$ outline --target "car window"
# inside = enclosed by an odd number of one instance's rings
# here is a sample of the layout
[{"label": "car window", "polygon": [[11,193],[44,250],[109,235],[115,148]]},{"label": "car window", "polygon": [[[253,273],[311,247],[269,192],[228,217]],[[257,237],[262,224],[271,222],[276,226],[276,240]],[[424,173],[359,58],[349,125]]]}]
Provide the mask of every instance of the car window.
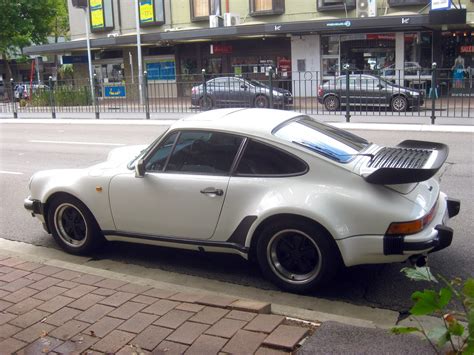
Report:
[{"label": "car window", "polygon": [[296,119],[288,121],[274,129],[273,134],[278,137],[297,144],[327,157],[342,163],[349,162],[356,155],[368,146],[369,142],[362,138],[348,132],[315,120],[307,116],[302,116]]},{"label": "car window", "polygon": [[[346,83],[346,79],[345,77],[343,78],[338,78],[337,82],[336,80],[336,85],[335,89],[342,90],[340,89],[344,89],[344,91],[347,87]],[[360,88],[360,80],[352,77],[349,80],[349,88],[353,90],[353,89],[357,89]]]},{"label": "car window", "polygon": [[235,135],[217,132],[199,131],[183,131],[179,136],[174,149],[165,170],[167,172],[175,172],[205,174],[220,175],[229,175],[235,157],[242,142],[243,138]]},{"label": "car window", "polygon": [[253,140],[250,140],[247,144],[236,170],[235,174],[239,176],[249,176],[254,175],[258,176],[285,175],[292,175],[301,174],[307,171],[307,165],[301,160],[281,150]]},{"label": "car window", "polygon": [[178,134],[176,131],[164,139],[158,146],[156,151],[152,155],[147,162],[146,167],[146,171],[162,171],[170,154]]}]

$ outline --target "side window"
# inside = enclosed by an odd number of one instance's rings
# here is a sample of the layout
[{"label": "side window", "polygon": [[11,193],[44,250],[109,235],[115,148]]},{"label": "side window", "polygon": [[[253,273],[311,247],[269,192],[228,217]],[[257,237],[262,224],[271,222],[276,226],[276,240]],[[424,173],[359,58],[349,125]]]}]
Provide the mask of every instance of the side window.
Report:
[{"label": "side window", "polygon": [[302,161],[280,150],[258,142],[250,140],[246,147],[242,157],[236,170],[236,174],[241,176],[256,175],[279,175],[302,174],[307,170],[306,164]]},{"label": "side window", "polygon": [[162,171],[169,155],[170,154],[178,134],[176,131],[163,140],[159,145],[157,149],[148,161],[146,165],[146,171]]},{"label": "side window", "polygon": [[183,131],[179,137],[166,169],[166,172],[178,172],[219,175],[228,175],[243,138],[229,134],[216,132],[198,131]]}]

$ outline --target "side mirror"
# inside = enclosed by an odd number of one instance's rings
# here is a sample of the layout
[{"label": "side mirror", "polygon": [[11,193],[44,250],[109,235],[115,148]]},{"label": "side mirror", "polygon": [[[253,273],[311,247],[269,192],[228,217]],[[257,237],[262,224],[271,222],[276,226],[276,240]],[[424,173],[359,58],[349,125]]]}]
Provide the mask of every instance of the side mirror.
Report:
[{"label": "side mirror", "polygon": [[143,178],[145,175],[145,167],[143,159],[139,159],[141,160],[138,160],[135,166],[135,177],[138,178]]},{"label": "side mirror", "polygon": [[242,84],[241,87],[242,88],[245,90],[247,90],[248,87],[246,86],[248,85]]},{"label": "side mirror", "polygon": [[379,90],[383,89],[385,87],[383,85],[379,83],[377,86]]}]

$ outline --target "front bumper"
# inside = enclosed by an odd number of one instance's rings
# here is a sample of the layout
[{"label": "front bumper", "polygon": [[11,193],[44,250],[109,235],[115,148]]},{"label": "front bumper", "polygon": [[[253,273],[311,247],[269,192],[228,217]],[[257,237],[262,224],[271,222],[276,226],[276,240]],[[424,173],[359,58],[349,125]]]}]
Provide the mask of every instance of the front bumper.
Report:
[{"label": "front bumper", "polygon": [[44,205],[38,200],[33,200],[30,196],[24,200],[24,208],[29,211],[31,211],[33,218],[37,215],[44,215]]}]

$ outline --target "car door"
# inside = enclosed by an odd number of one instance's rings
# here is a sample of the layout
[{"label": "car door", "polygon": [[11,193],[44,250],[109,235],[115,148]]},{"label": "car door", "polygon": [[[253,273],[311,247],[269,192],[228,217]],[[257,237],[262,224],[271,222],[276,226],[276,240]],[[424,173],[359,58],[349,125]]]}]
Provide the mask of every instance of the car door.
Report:
[{"label": "car door", "polygon": [[117,231],[142,235],[194,239],[211,239],[216,227],[228,187],[230,171],[236,155],[242,141],[241,137],[225,133],[205,131],[184,131],[169,133],[145,160],[145,174],[143,178],[139,178],[132,172],[114,177],[110,185],[110,204]]},{"label": "car door", "polygon": [[361,94],[361,98],[362,104],[371,107],[376,106],[385,105],[386,101],[386,93],[385,86],[381,85],[381,81],[376,77],[372,77],[362,76],[360,79]]}]

